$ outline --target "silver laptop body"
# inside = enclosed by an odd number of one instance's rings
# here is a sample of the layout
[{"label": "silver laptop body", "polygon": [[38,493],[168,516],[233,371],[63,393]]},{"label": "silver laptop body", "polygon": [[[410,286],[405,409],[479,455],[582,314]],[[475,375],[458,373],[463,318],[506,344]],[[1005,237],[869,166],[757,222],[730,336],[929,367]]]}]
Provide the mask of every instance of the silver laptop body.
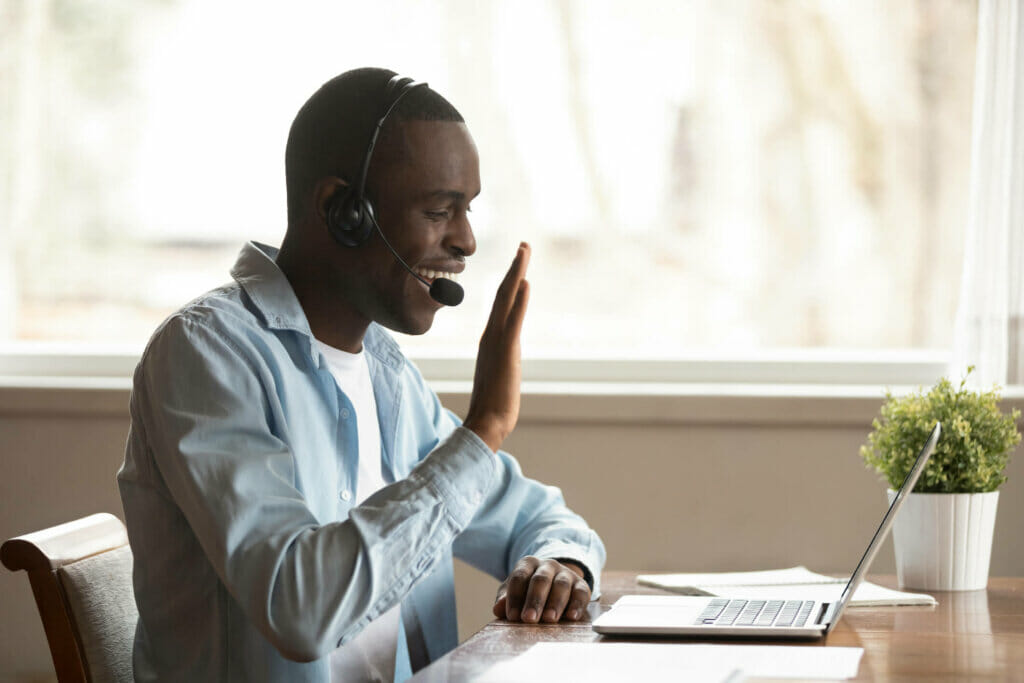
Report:
[{"label": "silver laptop body", "polygon": [[911,492],[933,451],[941,433],[941,423],[936,424],[860,560],[838,601],[834,602],[785,599],[775,600],[760,598],[755,599],[677,596],[626,595],[592,623],[593,629],[600,634],[637,636],[644,635],[718,637],[749,637],[767,639],[816,639],[824,637],[840,619],[853,594],[862,581],[887,535],[907,493]]}]

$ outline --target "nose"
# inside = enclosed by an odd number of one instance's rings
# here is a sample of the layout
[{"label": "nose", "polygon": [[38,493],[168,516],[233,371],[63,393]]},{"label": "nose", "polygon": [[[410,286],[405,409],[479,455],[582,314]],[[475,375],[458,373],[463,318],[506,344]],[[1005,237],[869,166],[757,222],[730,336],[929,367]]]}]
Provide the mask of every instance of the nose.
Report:
[{"label": "nose", "polygon": [[477,246],[474,234],[466,211],[461,211],[456,219],[449,223],[449,229],[445,236],[444,243],[444,247],[451,252],[463,256],[470,256],[475,253]]}]

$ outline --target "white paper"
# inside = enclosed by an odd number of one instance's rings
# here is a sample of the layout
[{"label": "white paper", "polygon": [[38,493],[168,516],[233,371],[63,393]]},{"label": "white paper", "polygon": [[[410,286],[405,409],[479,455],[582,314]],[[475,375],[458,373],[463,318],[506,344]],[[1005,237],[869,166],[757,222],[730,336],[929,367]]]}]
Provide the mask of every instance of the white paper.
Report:
[{"label": "white paper", "polygon": [[585,680],[589,681],[666,680],[737,681],[746,676],[758,677],[826,679],[856,678],[863,648],[810,646],[667,644],[605,642],[589,643],[545,643],[535,645],[521,655],[492,666],[477,680],[489,683],[521,682],[532,680]]},{"label": "white paper", "polygon": [[[799,566],[787,569],[745,572],[666,574],[640,575],[637,579],[638,583],[662,588],[686,595],[712,595],[724,597],[799,599],[812,599],[825,602],[838,600],[847,581],[812,572],[805,567]],[[936,601],[931,595],[898,591],[864,581],[855,592],[849,606],[936,605]]]},{"label": "white paper", "polygon": [[820,583],[846,583],[846,579],[838,579],[813,572],[802,566],[785,569],[738,572],[662,574],[641,575],[637,577],[638,583],[645,583],[649,580],[680,587],[693,586],[732,586],[765,585],[807,584]]}]

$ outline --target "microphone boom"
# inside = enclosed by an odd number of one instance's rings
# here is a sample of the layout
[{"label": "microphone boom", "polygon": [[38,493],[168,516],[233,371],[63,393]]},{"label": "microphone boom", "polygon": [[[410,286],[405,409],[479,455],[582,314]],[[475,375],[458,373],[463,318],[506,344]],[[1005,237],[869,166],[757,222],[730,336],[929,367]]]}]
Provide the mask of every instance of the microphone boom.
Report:
[{"label": "microphone boom", "polygon": [[417,280],[428,287],[430,296],[436,301],[446,306],[455,306],[461,303],[464,297],[464,289],[453,281],[446,278],[436,278],[432,284],[416,273],[412,269],[398,254],[384,235],[372,212],[369,214],[374,226],[384,243],[398,262]]}]

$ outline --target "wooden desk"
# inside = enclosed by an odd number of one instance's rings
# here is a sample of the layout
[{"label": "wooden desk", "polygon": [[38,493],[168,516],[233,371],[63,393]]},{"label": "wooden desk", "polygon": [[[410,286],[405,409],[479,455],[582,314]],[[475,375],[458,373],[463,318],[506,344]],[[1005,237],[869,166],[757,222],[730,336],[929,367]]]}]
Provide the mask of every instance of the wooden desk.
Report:
[{"label": "wooden desk", "polygon": [[[858,681],[1012,680],[1024,681],[1024,578],[991,578],[986,591],[935,593],[938,607],[850,608],[825,641],[808,643],[772,641],[776,644],[790,644],[808,647],[849,646],[865,648],[860,665]],[[603,594],[599,604],[591,603],[588,621],[574,624],[524,625],[495,620],[443,658],[421,671],[412,679],[415,683],[470,680],[497,662],[522,653],[532,645],[541,641],[586,642],[607,640],[591,630],[589,622],[626,593],[663,594],[662,590],[636,585],[636,572],[606,572],[603,577]],[[873,582],[895,588],[895,576],[871,576]]]}]

